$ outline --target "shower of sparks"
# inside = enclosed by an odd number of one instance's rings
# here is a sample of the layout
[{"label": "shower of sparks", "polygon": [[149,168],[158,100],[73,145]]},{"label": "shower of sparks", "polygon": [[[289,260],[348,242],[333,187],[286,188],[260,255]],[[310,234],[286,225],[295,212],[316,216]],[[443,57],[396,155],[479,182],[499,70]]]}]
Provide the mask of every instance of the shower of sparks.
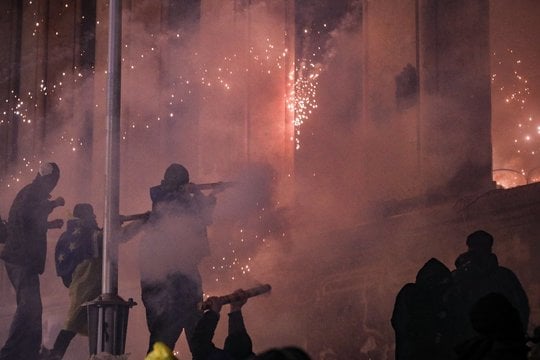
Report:
[{"label": "shower of sparks", "polygon": [[245,219],[238,224],[228,243],[227,251],[221,252],[222,255],[216,259],[217,264],[212,265],[211,268],[215,282],[230,282],[249,276],[252,269],[252,264],[255,254],[263,247],[270,247],[273,240],[286,238],[287,234],[281,229],[275,226],[270,226],[275,220],[278,215],[276,211],[279,207],[279,202],[272,208],[259,207],[254,219]]},{"label": "shower of sparks", "polygon": [[287,99],[287,106],[289,111],[293,112],[294,140],[296,150],[300,149],[300,128],[309,118],[313,112],[318,107],[316,99],[318,84],[318,78],[320,74],[321,68],[313,63],[305,60],[299,62],[300,66],[296,67],[296,80],[293,72],[289,76],[289,81],[293,82],[292,87],[290,84],[291,91]]},{"label": "shower of sparks", "polygon": [[[198,66],[193,73],[180,75],[172,81],[166,104],[161,113],[149,118],[137,117],[122,121],[121,138],[125,143],[130,137],[132,132],[157,128],[156,123],[164,120],[177,121],[182,117],[178,115],[178,106],[190,102],[195,95],[203,99],[210,99],[220,90],[223,96],[235,96],[244,86],[239,80],[243,81],[248,72],[269,77],[285,77],[288,66],[290,51],[277,45],[281,41],[275,41],[267,36],[256,44],[221,55],[218,62],[214,57],[206,62],[198,52],[191,54]],[[5,105],[0,121],[0,126],[7,125],[14,121],[23,126],[29,126],[46,111],[42,108],[46,102],[49,109],[55,106],[74,106],[73,90],[81,87],[87,79],[92,80],[96,75],[94,71],[84,71],[73,66],[55,74],[48,73],[48,79],[41,80],[34,91],[19,94],[12,90],[9,98],[4,99]],[[238,231],[233,233],[224,254],[217,259],[212,267],[216,282],[233,281],[251,274],[253,257],[261,246],[270,246],[271,240],[287,237],[285,233],[271,227],[271,218],[276,217],[272,206],[267,208],[259,207],[255,215],[257,219],[248,219],[245,223],[237,224]],[[309,59],[297,59],[295,69],[288,77],[288,88],[290,92],[283,97],[289,111],[293,113],[294,141],[296,149],[300,149],[300,128],[309,118],[317,107],[316,95],[321,67]],[[126,79],[137,78],[147,70],[148,61],[159,58],[161,50],[154,34],[150,34],[148,45],[137,48],[130,44],[124,44],[125,57],[121,58]],[[41,163],[38,159],[55,155],[54,151],[49,150],[39,155],[27,155],[10,174],[5,174],[0,180],[0,189],[13,191],[32,179]],[[86,150],[86,145],[79,135],[64,129],[54,140],[56,151],[65,156]],[[37,36],[43,29],[43,20],[36,19],[32,35]],[[58,31],[53,31],[55,36],[62,36]],[[106,70],[98,76],[107,76]],[[180,33],[171,36],[179,38]],[[93,104],[97,109],[100,104]],[[104,93],[105,89],[99,89]]]},{"label": "shower of sparks", "polygon": [[27,178],[36,174],[42,162],[36,158],[29,159],[24,157],[22,160],[22,166],[18,170],[11,174],[9,174],[4,177],[0,177],[0,188],[4,190],[14,189],[18,187],[22,181],[27,181]]},{"label": "shower of sparks", "polygon": [[507,120],[513,123],[514,135],[510,138],[514,153],[513,157],[519,159],[519,168],[506,171],[495,172],[494,177],[498,184],[506,188],[537,181],[539,177],[534,174],[540,165],[538,157],[540,153],[540,123],[531,112],[528,105],[531,92],[527,78],[523,73],[521,69],[523,63],[513,49],[507,49],[501,53],[493,53],[495,60],[494,72],[491,77],[492,87],[497,93],[497,98],[502,100],[504,106],[512,111],[512,118]]}]

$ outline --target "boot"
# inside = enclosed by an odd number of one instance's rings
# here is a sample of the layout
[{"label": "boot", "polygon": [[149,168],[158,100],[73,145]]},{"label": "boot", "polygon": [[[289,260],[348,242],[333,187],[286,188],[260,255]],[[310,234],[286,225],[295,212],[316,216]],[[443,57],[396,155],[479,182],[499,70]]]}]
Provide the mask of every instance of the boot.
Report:
[{"label": "boot", "polygon": [[55,341],[53,348],[50,352],[49,360],[61,360],[63,357],[71,341],[77,333],[67,330],[60,330],[60,331]]}]

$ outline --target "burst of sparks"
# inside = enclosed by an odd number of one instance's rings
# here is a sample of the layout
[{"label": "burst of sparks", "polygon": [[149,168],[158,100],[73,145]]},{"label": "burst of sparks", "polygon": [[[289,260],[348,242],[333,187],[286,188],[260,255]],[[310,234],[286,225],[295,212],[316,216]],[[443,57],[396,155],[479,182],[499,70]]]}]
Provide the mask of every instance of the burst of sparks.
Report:
[{"label": "burst of sparks", "polygon": [[[222,90],[229,95],[235,88],[235,78],[242,77],[247,73],[258,71],[266,76],[281,76],[286,69],[286,64],[290,54],[287,48],[280,49],[271,38],[267,36],[261,44],[249,46],[249,55],[247,63],[235,52],[223,56],[219,64],[210,66],[202,61],[196,61],[200,66],[194,74],[179,76],[175,81],[168,100],[169,110],[150,119],[142,119],[126,123],[120,138],[125,141],[129,138],[129,132],[138,129],[152,129],[152,121],[160,121],[165,118],[172,120],[176,119],[175,106],[186,102],[195,94],[195,87],[202,84],[202,91]],[[74,66],[50,77],[53,81],[43,79],[39,83],[36,91],[17,95],[13,90],[9,98],[4,100],[7,106],[0,119],[0,125],[7,124],[12,120],[24,124],[31,124],[40,104],[40,98],[53,97],[56,102],[67,102],[72,91],[71,87],[86,80],[86,76],[94,76],[95,72],[86,73]],[[278,236],[285,237],[284,233],[276,234],[263,225],[267,211],[262,207],[256,217],[259,223],[258,230],[251,229],[248,225],[241,226],[237,238],[230,242],[227,253],[212,269],[216,274],[216,282],[221,279],[234,280],[251,273],[253,255],[247,248],[253,249],[262,244],[268,244],[270,238]],[[308,119],[318,105],[316,100],[318,83],[321,68],[308,59],[298,60],[296,68],[289,77],[289,84],[290,93],[285,95],[288,110],[293,112],[294,140],[296,149],[300,149],[300,128]],[[41,162],[36,155],[24,157],[19,170],[0,178],[0,186],[13,190],[20,182],[36,172]],[[121,58],[124,68],[134,74],[145,69],[145,62],[150,58],[159,56],[159,47],[152,41],[152,45],[129,57]],[[85,150],[84,140],[64,130],[56,139],[72,153]],[[36,20],[32,35],[36,36],[42,27],[43,20]],[[135,52],[126,43],[124,49]],[[54,36],[62,36],[58,31],[54,31]],[[194,57],[199,58],[199,53],[193,53]]]},{"label": "burst of sparks", "polygon": [[[507,49],[500,54],[494,52],[496,68],[507,69],[506,73],[502,72],[500,73],[494,72],[491,77],[492,87],[501,95],[504,105],[512,109],[515,123],[516,135],[511,138],[512,143],[515,153],[522,162],[526,163],[527,169],[510,170],[496,174],[496,180],[503,188],[512,187],[535,181],[537,178],[531,175],[533,171],[537,168],[538,161],[535,156],[540,152],[540,124],[530,112],[528,106],[531,93],[527,78],[523,73],[521,69],[523,62],[512,49]],[[522,176],[518,175],[520,172]]]}]

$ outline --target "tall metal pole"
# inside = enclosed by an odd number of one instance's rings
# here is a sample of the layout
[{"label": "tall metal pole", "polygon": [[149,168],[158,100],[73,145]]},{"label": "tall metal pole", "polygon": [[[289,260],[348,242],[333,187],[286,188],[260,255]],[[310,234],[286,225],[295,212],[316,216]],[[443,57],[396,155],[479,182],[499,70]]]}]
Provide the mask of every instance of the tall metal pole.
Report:
[{"label": "tall metal pole", "polygon": [[118,296],[118,233],[120,228],[119,199],[120,116],[121,100],[121,0],[109,0],[109,23],[107,89],[107,133],[105,181],[105,209],[103,251],[102,284],[102,294],[95,300],[85,304],[88,308],[89,343],[91,354],[106,353],[113,355],[120,355],[124,353],[129,308],[135,304],[130,298],[127,302]]},{"label": "tall metal pole", "polygon": [[118,291],[118,244],[115,240],[120,224],[119,219],[119,155],[120,123],[121,79],[121,32],[122,28],[121,7],[121,0],[109,0],[109,28],[108,51],[107,106],[107,150],[106,154],[105,187],[106,194],[105,203],[105,209],[103,255],[102,293],[116,295]]}]

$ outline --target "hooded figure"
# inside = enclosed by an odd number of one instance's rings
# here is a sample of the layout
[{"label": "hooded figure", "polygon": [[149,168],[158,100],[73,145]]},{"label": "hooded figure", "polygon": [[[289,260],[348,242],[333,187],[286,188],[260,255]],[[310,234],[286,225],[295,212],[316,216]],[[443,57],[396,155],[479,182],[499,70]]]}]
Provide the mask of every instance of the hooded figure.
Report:
[{"label": "hooded figure", "polygon": [[52,228],[58,228],[63,226],[63,221],[59,219],[48,222],[48,217],[55,207],[64,205],[64,200],[60,197],[55,200],[50,200],[50,193],[56,186],[60,176],[60,171],[56,163],[44,163],[40,168],[36,178],[29,184],[22,188],[16,196],[9,211],[8,224],[8,234],[5,246],[0,256],[5,262],[7,274],[16,292],[17,309],[13,318],[7,340],[4,346],[0,351],[0,359],[37,359],[42,339],[42,307],[40,291],[39,275],[43,273],[45,265],[47,245],[47,229]]},{"label": "hooded figure", "polygon": [[456,342],[456,335],[461,321],[457,316],[459,303],[454,291],[450,270],[437,259],[431,258],[418,272],[415,283],[406,284],[397,295],[391,321],[395,332],[396,346],[396,360],[449,359],[455,359],[453,348]]}]

